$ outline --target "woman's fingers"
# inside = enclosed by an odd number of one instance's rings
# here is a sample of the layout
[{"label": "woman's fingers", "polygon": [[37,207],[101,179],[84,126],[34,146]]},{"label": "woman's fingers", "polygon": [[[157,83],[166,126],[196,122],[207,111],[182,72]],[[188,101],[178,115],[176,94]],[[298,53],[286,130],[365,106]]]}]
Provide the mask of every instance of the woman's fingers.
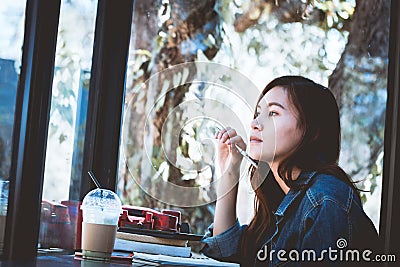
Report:
[{"label": "woman's fingers", "polygon": [[246,151],[246,145],[241,136],[237,134],[236,130],[232,128],[228,127],[221,130],[216,133],[216,138],[219,142],[219,147],[218,145],[220,161],[220,166],[226,166],[227,160],[230,154],[232,156],[229,162],[233,166],[239,163],[242,159],[241,154],[237,148],[236,145]]},{"label": "woman's fingers", "polygon": [[245,150],[246,149],[246,145],[243,140],[241,136],[238,135],[235,129],[228,127],[226,128],[221,130],[217,132],[216,133],[215,135],[216,139],[219,139],[220,143],[224,143],[228,145],[235,144],[236,144],[241,148]]},{"label": "woman's fingers", "polygon": [[233,129],[229,127],[228,127],[224,129],[218,132],[217,131],[216,138],[219,139],[221,143],[226,143],[226,141],[237,135],[236,130]]},{"label": "woman's fingers", "polygon": [[234,136],[228,139],[225,143],[229,145],[232,144],[237,144],[242,143],[241,140],[242,142],[242,138],[240,136],[236,135],[237,136]]},{"label": "woman's fingers", "polygon": [[225,143],[230,139],[236,136],[237,134],[235,130],[234,129],[230,129],[226,131],[222,136],[220,140]]},{"label": "woman's fingers", "polygon": [[228,131],[232,129],[231,127],[227,127],[223,129],[222,129],[218,131],[217,130],[216,137],[217,139],[221,139],[224,134],[228,132]]},{"label": "woman's fingers", "polygon": [[246,145],[241,137],[242,136],[235,136],[226,142],[226,144],[231,145],[232,143],[233,150],[237,152],[238,153],[240,153],[236,146],[236,145],[241,148],[241,149],[245,151],[246,149]]}]

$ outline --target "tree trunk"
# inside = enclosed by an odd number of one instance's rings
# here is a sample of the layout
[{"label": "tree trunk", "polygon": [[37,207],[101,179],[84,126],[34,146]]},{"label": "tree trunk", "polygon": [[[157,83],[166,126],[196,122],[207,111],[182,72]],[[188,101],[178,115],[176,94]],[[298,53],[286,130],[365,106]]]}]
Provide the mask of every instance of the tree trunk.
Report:
[{"label": "tree trunk", "polygon": [[[149,96],[146,88],[140,86],[150,77],[152,71],[149,67],[151,58],[145,56],[137,72],[142,71],[143,75],[139,76],[133,81],[127,81],[132,83],[127,91],[126,98],[126,103],[130,104],[126,109],[125,124],[129,126],[124,126],[123,139],[124,143],[122,144],[125,154],[119,157],[125,156],[125,171],[120,174],[124,181],[119,190],[123,192],[124,202],[129,203],[134,203],[142,206],[141,199],[136,197],[142,193],[132,178],[133,176],[140,185],[142,169],[142,164],[144,141],[146,113],[146,106]],[[149,56],[155,47],[155,42],[158,32],[158,12],[161,1],[153,1],[139,0],[135,2],[132,26],[132,35],[131,43],[134,49],[130,49],[130,53],[135,53],[133,57],[139,57],[139,51],[145,50]],[[133,200],[132,196],[136,196]]]},{"label": "tree trunk", "polygon": [[[211,33],[219,39],[216,33],[206,28],[216,29],[219,19],[217,14],[214,10],[215,0],[209,0],[200,2],[196,0],[174,0],[170,2],[171,12],[171,18],[166,24],[168,31],[168,37],[157,58],[158,62],[158,69],[162,70],[182,63],[195,61],[201,43]],[[177,147],[180,143],[180,137],[176,129],[182,129],[185,123],[182,119],[182,112],[176,112],[175,110],[178,105],[182,103],[186,93],[189,89],[191,80],[196,70],[191,66],[188,70],[188,76],[183,80],[179,80],[178,84],[173,84],[173,89],[163,95],[158,94],[164,104],[156,110],[156,115],[154,118],[154,135],[153,137],[155,150],[161,152],[157,155],[153,155],[157,161],[164,161],[168,163],[168,182],[179,186],[192,187],[195,185],[195,180],[181,180],[182,174],[179,168],[176,167],[177,153]],[[167,183],[161,181],[153,188],[158,188],[159,192],[155,195],[159,195],[163,201],[167,200],[171,203],[176,203],[175,199],[178,198],[180,203],[184,203],[186,199],[190,200],[201,197],[199,195],[195,196],[191,194],[185,195],[186,191],[179,193],[164,185]],[[163,73],[160,77],[158,89],[165,87],[165,83],[174,83],[174,77],[163,76],[170,73]],[[204,54],[210,58],[216,55],[217,46],[212,46],[203,50]],[[183,78],[180,72],[179,77]],[[160,140],[164,140],[163,144]],[[213,26],[209,27],[211,23]]]},{"label": "tree trunk", "polygon": [[347,45],[338,64],[329,79],[329,86],[337,99],[341,114],[342,132],[342,151],[341,162],[346,164],[345,168],[356,180],[365,178],[369,174],[383,148],[383,136],[386,100],[389,33],[389,20],[390,0],[358,0],[356,4],[355,12],[353,16]]},{"label": "tree trunk", "polygon": [[[169,10],[170,18],[160,26],[158,11],[163,9],[160,2],[141,0],[136,2],[133,33],[136,53],[149,55],[147,60],[142,63],[140,69],[144,74],[132,81],[131,89],[126,98],[129,103],[125,120],[129,125],[124,132],[126,163],[124,182],[121,189],[124,193],[124,202],[155,208],[161,208],[160,197],[163,201],[173,198],[184,198],[185,196],[173,194],[164,187],[162,180],[155,171],[163,169],[168,172],[168,182],[182,186],[194,186],[194,180],[185,181],[181,179],[182,174],[176,166],[176,148],[180,141],[175,129],[181,129],[184,123],[181,113],[172,111],[182,102],[190,84],[186,84],[193,76],[195,69],[190,68],[187,76],[181,75],[177,85],[172,83],[176,82],[176,78],[163,70],[181,63],[192,62],[196,59],[198,51],[201,50],[208,58],[212,58],[218,50],[221,40],[219,29],[220,18],[215,10],[215,0],[200,1],[194,0],[169,0],[169,9],[164,5],[165,14]],[[204,45],[210,34],[214,37],[215,43]],[[162,88],[166,88],[173,85],[173,89],[166,93]],[[137,185],[141,186],[148,194],[139,191]],[[169,166],[160,167],[165,161]],[[186,196],[192,199],[200,196]],[[141,50],[147,50],[146,54]]]},{"label": "tree trunk", "polygon": [[[353,80],[362,82],[362,79],[356,77],[366,72],[366,70],[361,68],[367,64],[378,65],[373,71],[382,78],[386,80],[387,64],[376,64],[372,60],[375,58],[384,59],[388,58],[389,31],[389,20],[390,0],[358,0],[351,24],[348,42],[340,60],[330,78],[329,83],[330,88],[334,93],[340,106],[342,103],[341,98],[345,90],[346,84],[350,84],[348,78]],[[369,87],[372,89],[377,89],[380,87]],[[361,62],[361,65],[356,64]],[[369,81],[366,81],[369,86]]]}]

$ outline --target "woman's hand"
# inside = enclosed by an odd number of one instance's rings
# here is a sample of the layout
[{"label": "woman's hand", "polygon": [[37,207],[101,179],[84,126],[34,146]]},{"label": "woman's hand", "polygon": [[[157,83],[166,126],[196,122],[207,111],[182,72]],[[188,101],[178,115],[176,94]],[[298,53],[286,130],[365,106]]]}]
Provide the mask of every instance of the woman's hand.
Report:
[{"label": "woman's hand", "polygon": [[235,145],[237,145],[244,150],[246,149],[246,145],[243,140],[234,129],[228,127],[219,131],[214,135],[218,142],[217,147],[217,158],[222,174],[218,183],[217,194],[217,198],[214,217],[214,225],[213,236],[217,235],[229,229],[235,222],[237,217],[236,212],[236,207],[238,187],[238,183],[240,175],[240,163],[242,159],[242,156],[237,149]]},{"label": "woman's hand", "polygon": [[230,127],[225,128],[215,133],[215,137],[218,141],[217,148],[218,152],[217,159],[222,172],[223,173],[229,169],[239,170],[241,159],[242,161],[242,156],[234,145],[236,144],[245,151],[246,149],[246,145],[243,140],[241,136],[237,135],[236,130]]}]

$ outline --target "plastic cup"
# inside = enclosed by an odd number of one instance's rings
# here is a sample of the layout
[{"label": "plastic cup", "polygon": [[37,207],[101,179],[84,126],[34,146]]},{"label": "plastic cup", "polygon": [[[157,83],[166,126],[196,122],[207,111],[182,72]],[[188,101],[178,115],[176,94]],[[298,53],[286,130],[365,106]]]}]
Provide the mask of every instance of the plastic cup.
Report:
[{"label": "plastic cup", "polygon": [[82,254],[83,258],[96,260],[109,261],[113,250],[117,229],[119,216],[122,211],[121,201],[115,193],[106,189],[98,189],[100,188],[90,191],[83,200],[81,207],[83,219],[82,224]]}]

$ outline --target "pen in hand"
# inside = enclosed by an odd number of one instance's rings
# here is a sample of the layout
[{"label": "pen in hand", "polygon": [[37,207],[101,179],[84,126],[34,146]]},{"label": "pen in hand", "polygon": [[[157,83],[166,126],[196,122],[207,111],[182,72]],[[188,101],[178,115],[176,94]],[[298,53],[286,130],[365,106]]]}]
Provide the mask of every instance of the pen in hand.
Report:
[{"label": "pen in hand", "polygon": [[247,153],[236,144],[235,145],[235,146],[241,155],[248,160],[250,164],[254,166],[256,168],[258,168],[258,165]]}]

